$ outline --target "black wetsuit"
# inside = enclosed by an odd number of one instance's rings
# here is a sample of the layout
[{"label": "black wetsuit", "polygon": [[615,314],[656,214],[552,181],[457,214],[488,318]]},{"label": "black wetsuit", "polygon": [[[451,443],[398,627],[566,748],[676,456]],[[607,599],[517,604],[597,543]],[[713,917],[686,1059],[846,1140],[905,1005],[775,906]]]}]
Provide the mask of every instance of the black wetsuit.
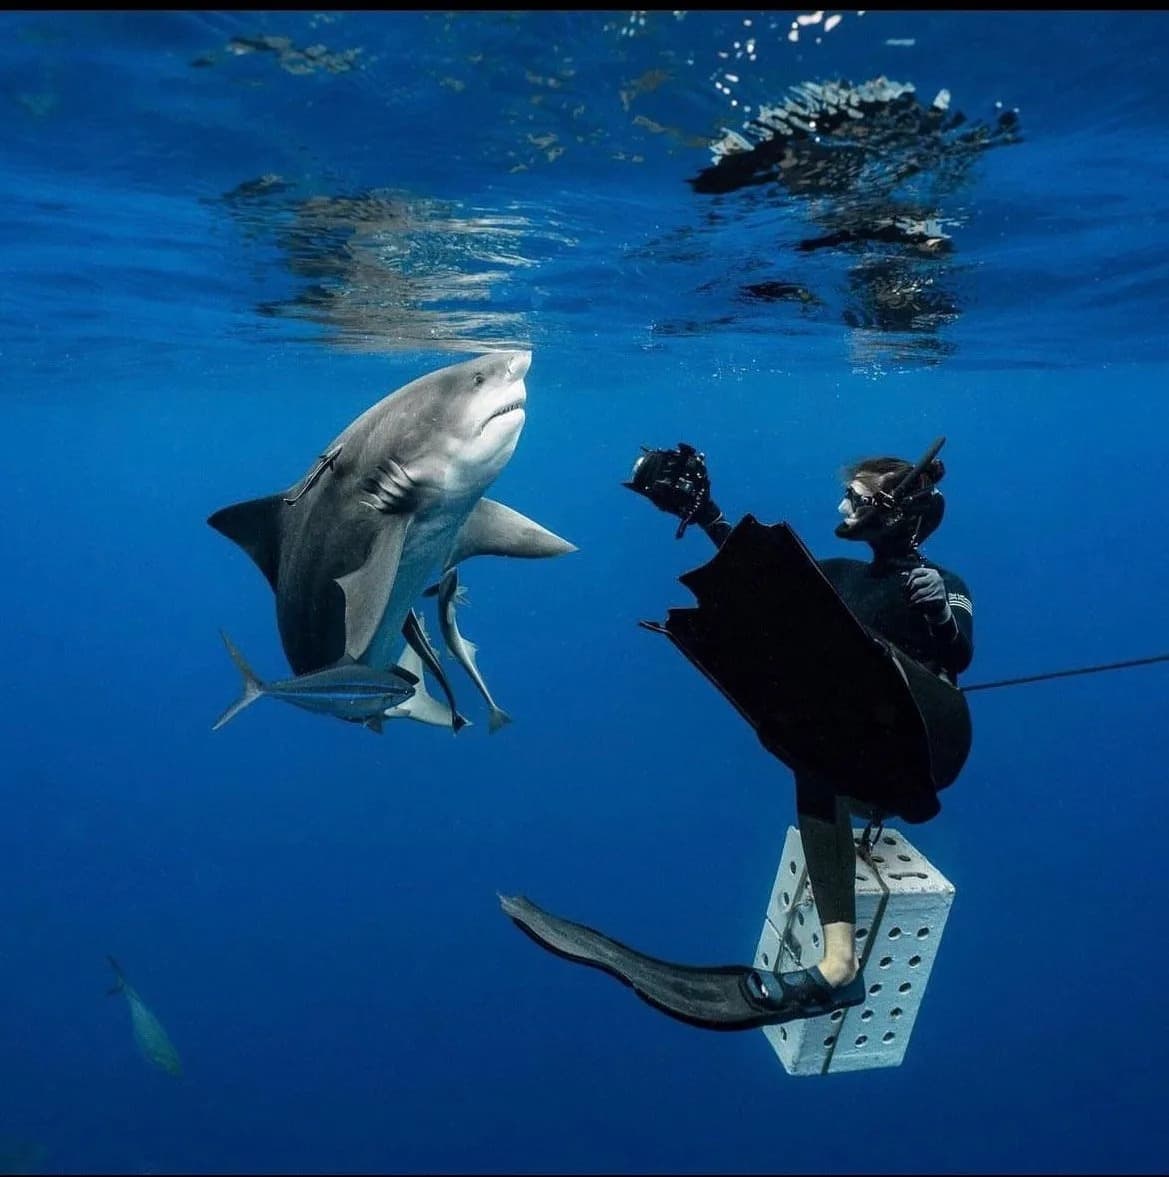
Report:
[{"label": "black wetsuit", "polygon": [[[972,601],[963,579],[929,560],[905,555],[877,557],[871,563],[847,558],[831,558],[816,562],[859,621],[922,665],[956,685],[957,676],[968,667],[973,655]],[[809,875],[822,924],[843,922],[855,924],[854,849],[851,813],[846,793],[837,782],[801,772],[795,774],[797,814]],[[921,564],[938,569],[945,583],[951,616],[947,622],[934,626],[905,600],[903,574]],[[709,501],[696,521],[719,548],[733,529],[713,501]]]},{"label": "black wetsuit", "polygon": [[[926,558],[886,559],[869,563],[847,558],[831,558],[816,562],[858,620],[935,673],[942,673],[952,682],[969,666],[973,653],[973,625],[970,593],[964,581],[955,574]],[[923,614],[908,605],[904,594],[902,581],[904,573],[920,564],[935,569],[942,575],[951,609],[951,619],[943,625],[931,626]]]}]

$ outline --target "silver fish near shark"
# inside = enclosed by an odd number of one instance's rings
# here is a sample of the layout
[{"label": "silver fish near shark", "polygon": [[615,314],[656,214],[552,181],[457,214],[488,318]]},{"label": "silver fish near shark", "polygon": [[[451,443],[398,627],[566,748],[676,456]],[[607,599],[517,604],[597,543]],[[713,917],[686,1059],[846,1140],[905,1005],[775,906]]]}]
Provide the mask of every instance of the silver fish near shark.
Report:
[{"label": "silver fish near shark", "polygon": [[223,508],[208,519],[209,524],[243,548],[262,571],[275,593],[277,619],[283,647],[295,674],[302,675],[334,666],[346,659],[379,669],[389,666],[414,605],[424,588],[463,560],[476,556],[551,557],[576,550],[575,546],[508,507],[483,496],[513,454],[526,417],[528,350],[492,353],[437,370],[412,381],[369,408],[324,447],[304,478],[283,492]]},{"label": "silver fish near shark", "polygon": [[175,1077],[181,1076],[182,1068],[178,1054],[161,1023],[126,980],[119,963],[111,956],[107,956],[108,961],[115,973],[115,985],[108,991],[108,995],[122,994],[126,998],[130,1012],[133,1036],[140,1051],[149,1062]]},{"label": "silver fish near shark", "polygon": [[512,721],[508,713],[497,705],[483,679],[476,662],[477,646],[466,638],[458,629],[455,613],[457,605],[465,604],[467,600],[465,589],[459,585],[457,568],[451,568],[443,576],[438,584],[426,590],[426,595],[437,595],[439,622],[445,644],[462,666],[488,705],[490,713],[489,731],[493,733]]},{"label": "silver fish near shark", "polygon": [[[412,645],[408,645],[398,658],[399,668],[418,676],[419,682],[412,697],[404,702],[386,710],[385,719],[406,718],[431,726],[453,728],[457,713],[449,704],[439,701],[426,690],[423,659]],[[416,615],[419,629],[423,638],[427,640],[421,617]],[[473,722],[460,716],[460,726],[471,726]]]},{"label": "silver fish near shark", "polygon": [[243,693],[213,724],[212,730],[217,730],[260,697],[269,696],[309,711],[361,723],[381,735],[386,709],[402,703],[414,693],[420,677],[398,666],[380,670],[358,664],[342,665],[277,682],[265,682],[256,675],[227,634],[221,631],[221,637],[243,680]]}]

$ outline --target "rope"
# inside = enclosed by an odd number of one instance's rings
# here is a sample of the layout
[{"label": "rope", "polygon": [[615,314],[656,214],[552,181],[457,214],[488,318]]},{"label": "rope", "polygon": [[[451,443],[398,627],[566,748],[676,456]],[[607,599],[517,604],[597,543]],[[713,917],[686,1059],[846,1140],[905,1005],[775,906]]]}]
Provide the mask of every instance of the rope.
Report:
[{"label": "rope", "polygon": [[1161,654],[1148,657],[1086,667],[993,681],[958,688],[965,693],[1053,679],[1108,671],[1152,664],[1169,661],[1169,654]]}]

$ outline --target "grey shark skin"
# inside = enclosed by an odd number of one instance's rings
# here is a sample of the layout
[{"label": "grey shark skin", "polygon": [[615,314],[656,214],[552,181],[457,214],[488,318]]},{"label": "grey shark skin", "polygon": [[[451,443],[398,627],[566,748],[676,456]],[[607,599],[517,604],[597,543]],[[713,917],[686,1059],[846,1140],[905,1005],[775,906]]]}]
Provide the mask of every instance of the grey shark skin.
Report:
[{"label": "grey shark skin", "polygon": [[344,657],[379,669],[391,665],[408,615],[425,585],[462,560],[484,554],[529,557],[553,556],[576,550],[575,546],[507,507],[482,497],[512,456],[525,420],[525,378],[532,354],[527,350],[488,354],[434,371],[405,385],[366,410],[324,448],[303,479],[285,492],[223,508],[208,519],[209,524],[247,551],[274,589],[279,632],[290,665],[297,676],[335,665]]}]

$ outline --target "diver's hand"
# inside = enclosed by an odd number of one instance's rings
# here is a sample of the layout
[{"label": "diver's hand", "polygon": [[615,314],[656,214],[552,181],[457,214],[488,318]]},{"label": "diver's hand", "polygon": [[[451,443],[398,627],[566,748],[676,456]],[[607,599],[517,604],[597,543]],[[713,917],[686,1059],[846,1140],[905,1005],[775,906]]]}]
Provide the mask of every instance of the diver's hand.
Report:
[{"label": "diver's hand", "polygon": [[905,580],[904,589],[909,605],[923,613],[930,625],[939,625],[947,623],[952,615],[943,578],[937,569],[919,565],[908,573]]},{"label": "diver's hand", "polygon": [[692,519],[710,498],[710,484],[703,455],[685,442],[680,442],[677,448],[672,450],[647,450],[635,462],[630,479],[624,485],[647,498],[659,509],[684,520]]}]

